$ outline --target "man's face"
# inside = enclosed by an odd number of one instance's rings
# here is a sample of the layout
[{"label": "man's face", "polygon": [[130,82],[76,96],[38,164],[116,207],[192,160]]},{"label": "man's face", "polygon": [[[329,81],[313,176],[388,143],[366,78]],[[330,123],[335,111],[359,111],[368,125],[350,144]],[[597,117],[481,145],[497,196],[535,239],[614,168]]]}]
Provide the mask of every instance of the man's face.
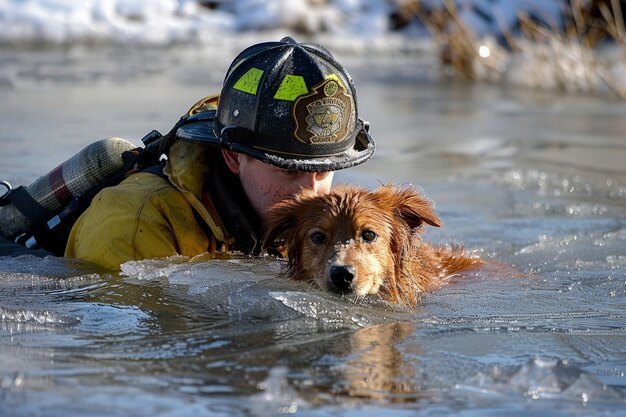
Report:
[{"label": "man's face", "polygon": [[229,168],[232,172],[238,175],[244,190],[255,211],[262,217],[267,209],[277,202],[289,197],[304,188],[310,189],[320,194],[328,193],[331,188],[334,172],[316,172],[312,173],[295,171],[288,171],[262,162],[244,154],[227,151],[223,151],[224,157]]}]

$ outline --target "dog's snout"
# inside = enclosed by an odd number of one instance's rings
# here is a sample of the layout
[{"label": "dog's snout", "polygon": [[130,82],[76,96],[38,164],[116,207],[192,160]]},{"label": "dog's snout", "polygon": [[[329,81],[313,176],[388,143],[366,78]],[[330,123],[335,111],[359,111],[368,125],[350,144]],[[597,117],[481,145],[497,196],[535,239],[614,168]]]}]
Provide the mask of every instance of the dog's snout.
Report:
[{"label": "dog's snout", "polygon": [[352,288],[351,286],[355,275],[355,268],[352,266],[333,266],[330,270],[329,278],[330,278],[331,289],[336,292],[341,293],[346,293],[351,292]]}]

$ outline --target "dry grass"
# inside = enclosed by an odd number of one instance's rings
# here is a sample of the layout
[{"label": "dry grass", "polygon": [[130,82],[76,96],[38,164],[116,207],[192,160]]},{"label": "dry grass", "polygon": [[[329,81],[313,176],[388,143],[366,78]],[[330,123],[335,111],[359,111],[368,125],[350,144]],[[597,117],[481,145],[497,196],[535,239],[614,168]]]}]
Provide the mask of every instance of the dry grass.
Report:
[{"label": "dry grass", "polygon": [[[514,37],[506,27],[501,26],[508,48],[489,38],[479,38],[459,19],[454,0],[442,0],[443,7],[437,10],[426,10],[418,0],[407,3],[411,5],[410,12],[419,18],[430,32],[438,46],[440,61],[445,74],[450,77],[471,80],[503,81],[532,88],[557,89],[577,93],[596,93],[605,91],[626,101],[626,33],[619,0],[600,0],[589,2],[571,0],[567,18],[570,24],[563,30],[555,23],[549,27],[537,23],[525,14],[518,15],[522,36]],[[614,46],[611,54],[606,53],[599,45],[608,39]]]}]

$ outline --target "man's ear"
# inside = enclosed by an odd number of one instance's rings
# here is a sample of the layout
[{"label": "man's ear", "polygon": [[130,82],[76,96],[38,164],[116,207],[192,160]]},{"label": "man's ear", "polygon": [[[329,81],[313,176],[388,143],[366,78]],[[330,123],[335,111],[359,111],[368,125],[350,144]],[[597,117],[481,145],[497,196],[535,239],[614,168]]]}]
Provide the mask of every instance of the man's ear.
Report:
[{"label": "man's ear", "polygon": [[441,227],[443,223],[434,210],[430,201],[413,188],[400,188],[388,185],[379,188],[374,193],[382,204],[395,210],[400,217],[411,229],[415,229],[421,226],[424,222],[436,227]]},{"label": "man's ear", "polygon": [[222,154],[225,162],[230,171],[235,175],[239,174],[240,170],[240,159],[242,154],[235,152],[230,150],[222,149]]}]

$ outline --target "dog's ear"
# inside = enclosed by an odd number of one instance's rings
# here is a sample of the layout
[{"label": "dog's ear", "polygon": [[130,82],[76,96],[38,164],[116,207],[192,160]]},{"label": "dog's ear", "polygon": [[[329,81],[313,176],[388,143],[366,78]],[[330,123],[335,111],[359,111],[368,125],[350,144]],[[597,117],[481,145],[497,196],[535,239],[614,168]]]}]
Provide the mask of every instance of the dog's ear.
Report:
[{"label": "dog's ear", "polygon": [[392,186],[384,186],[377,189],[374,193],[382,204],[395,210],[402,219],[411,229],[415,229],[421,226],[424,222],[435,227],[442,227],[443,223],[434,210],[430,201],[413,188],[400,188]]},{"label": "dog's ear", "polygon": [[264,235],[262,243],[262,251],[275,246],[275,242],[286,239],[287,235],[287,232],[295,226],[297,221],[296,213],[298,203],[293,199],[289,199],[278,202],[271,207],[266,214],[264,225]]}]

